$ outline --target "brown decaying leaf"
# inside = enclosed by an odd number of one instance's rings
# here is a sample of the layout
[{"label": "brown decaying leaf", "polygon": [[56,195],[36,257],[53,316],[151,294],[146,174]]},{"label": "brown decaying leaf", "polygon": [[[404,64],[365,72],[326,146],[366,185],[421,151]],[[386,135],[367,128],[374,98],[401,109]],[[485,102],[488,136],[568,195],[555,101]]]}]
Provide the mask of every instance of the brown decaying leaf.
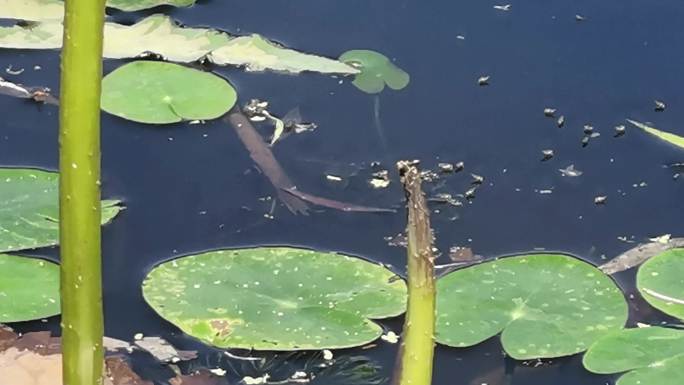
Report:
[{"label": "brown decaying leaf", "polygon": [[629,250],[598,267],[600,270],[607,274],[614,274],[637,266],[643,263],[650,258],[669,249],[680,247],[684,247],[684,238],[672,238],[665,242],[654,242],[641,244]]},{"label": "brown decaying leaf", "polygon": [[202,369],[198,371],[189,375],[178,375],[175,377],[170,379],[169,382],[172,385],[226,385],[228,384],[225,378],[217,376],[205,369]]},{"label": "brown decaying leaf", "polygon": [[[33,332],[19,336],[8,327],[0,324],[0,385],[60,385],[62,376],[61,338],[53,337],[49,331]],[[123,357],[119,356],[106,357],[105,364],[105,372],[104,385],[153,385],[152,382],[142,380],[129,366]],[[10,378],[12,382],[4,382]]]}]

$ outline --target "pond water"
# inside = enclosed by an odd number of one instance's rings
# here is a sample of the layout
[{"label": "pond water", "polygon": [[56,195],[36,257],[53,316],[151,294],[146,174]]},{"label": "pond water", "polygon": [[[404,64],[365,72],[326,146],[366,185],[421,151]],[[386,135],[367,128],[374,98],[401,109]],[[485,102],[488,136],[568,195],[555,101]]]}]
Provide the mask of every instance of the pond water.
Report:
[{"label": "pond water", "polygon": [[[383,52],[411,75],[411,84],[402,91],[386,90],[377,97],[362,93],[345,81],[311,73],[295,76],[214,68],[237,88],[242,104],[253,98],[266,99],[280,115],[298,106],[304,118],[319,124],[316,132],[290,136],[275,146],[275,154],[298,186],[306,192],[365,205],[401,208],[403,196],[393,166],[398,159],[420,159],[423,168],[435,168],[438,162],[465,162],[465,171],[446,178],[438,192],[462,193],[469,188],[473,172],[486,178],[475,199],[460,208],[432,213],[438,246],[445,254],[451,245],[467,246],[487,258],[540,249],[567,252],[598,264],[634,246],[618,238],[639,241],[666,233],[676,233],[682,224],[684,184],[667,165],[684,161],[682,152],[628,125],[626,135],[614,139],[613,127],[632,117],[683,136],[684,108],[684,56],[678,47],[684,39],[684,4],[675,0],[580,1],[540,0],[513,2],[510,11],[494,10],[495,3],[479,1],[353,0],[343,2],[254,0],[241,2],[202,1],[190,9],[156,8],[189,26],[205,25],[240,34],[257,32],[287,46],[332,57],[352,48],[366,48]],[[326,208],[295,217],[278,203],[270,220],[263,216],[271,210],[272,185],[258,172],[232,128],[221,119],[201,125],[144,126],[103,113],[102,141],[103,195],[123,199],[127,208],[103,233],[106,327],[107,335],[129,340],[133,334],[161,335],[180,348],[201,349],[203,361],[216,356],[155,314],[143,300],[139,284],[152,266],[172,257],[210,249],[256,245],[292,245],[345,252],[389,264],[401,272],[406,250],[388,245],[384,238],[403,231],[406,214],[345,213]],[[587,385],[613,384],[611,377],[591,375],[581,367],[581,355],[544,362],[517,362],[503,357],[498,337],[470,349],[437,348],[434,384]],[[57,169],[57,109],[3,97],[0,101],[3,122],[0,134],[0,164]],[[8,80],[58,89],[59,53],[1,50],[0,67],[26,68],[25,72]],[[365,355],[381,363],[384,376],[391,372],[397,345],[380,344],[378,348],[350,353]],[[366,183],[374,160],[392,171],[392,182],[387,189],[374,190]],[[632,323],[662,321],[661,315],[636,298],[631,300]],[[634,293],[634,271],[618,274],[618,281],[627,294]],[[542,113],[545,107],[555,107],[567,120],[562,129]],[[583,125],[592,124],[601,135],[582,147]],[[153,11],[131,14],[113,13],[113,20],[130,23]],[[577,178],[563,177],[559,170],[572,164],[584,173]],[[45,328],[44,322],[17,324],[19,331]],[[23,253],[57,258],[56,248]],[[347,183],[339,185],[325,179],[327,173],[344,176]],[[138,366],[158,380],[163,373],[140,362]],[[382,323],[399,333],[401,318]],[[540,162],[544,149],[554,149],[554,159]],[[123,63],[111,59],[104,64],[107,73]],[[666,102],[666,111],[654,111],[655,99]],[[478,77],[490,75],[489,86],[478,86]],[[596,205],[593,198],[606,195],[606,205]],[[47,323],[54,330],[59,326],[56,318]]]}]

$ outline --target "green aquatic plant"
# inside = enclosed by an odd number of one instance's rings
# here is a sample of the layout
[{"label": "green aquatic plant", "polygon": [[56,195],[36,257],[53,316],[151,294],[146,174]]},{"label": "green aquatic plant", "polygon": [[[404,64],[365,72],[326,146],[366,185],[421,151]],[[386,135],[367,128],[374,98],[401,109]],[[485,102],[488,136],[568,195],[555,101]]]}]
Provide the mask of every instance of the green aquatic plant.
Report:
[{"label": "green aquatic plant", "polygon": [[0,254],[0,323],[28,321],[47,317],[59,314],[60,310],[59,287],[59,265],[45,260],[6,254]]},{"label": "green aquatic plant", "polygon": [[[110,59],[133,58],[144,56],[150,53],[160,55],[167,61],[187,63],[203,60],[219,65],[241,66],[250,71],[263,71],[267,70],[295,74],[305,71],[329,74],[349,75],[358,74],[359,70],[340,61],[283,47],[259,35],[233,36],[215,29],[182,27],[169,17],[162,14],[155,14],[145,18],[130,26],[109,22],[105,23],[103,57]],[[60,21],[45,21],[27,25],[0,26],[0,48],[23,49],[59,49],[62,45],[62,25]]]},{"label": "green aquatic plant", "polygon": [[596,341],[589,349],[583,358],[584,367],[591,372],[601,374],[609,374],[626,373],[619,378],[616,385],[679,385],[684,377],[684,330],[659,327],[644,327],[640,328],[621,330],[607,335]]},{"label": "green aquatic plant", "polygon": [[[64,0],[0,0],[0,18],[4,18],[33,21],[56,20],[62,20],[64,17]],[[186,7],[194,4],[196,0],[107,0],[106,7],[116,8],[125,11],[136,11],[156,7],[162,5],[170,5],[180,7]]]},{"label": "green aquatic plant", "polygon": [[342,348],[362,345],[380,337],[383,329],[371,320],[400,315],[405,311],[406,287],[402,279],[393,279],[394,274],[383,266],[345,255],[284,247],[261,247],[255,248],[214,251],[175,259],[155,267],[148,275],[143,284],[143,297],[155,311],[190,335],[216,347],[279,351]]},{"label": "green aquatic plant", "polygon": [[406,87],[410,83],[410,78],[409,74],[397,66],[388,58],[382,54],[369,50],[351,50],[342,54],[339,59],[340,61],[348,64],[360,71],[356,76],[352,84],[365,93],[374,94],[382,92],[386,86],[394,90],[400,90]]},{"label": "green aquatic plant", "polygon": [[[0,234],[0,253],[4,252],[24,250],[57,245],[59,241],[59,173],[37,169],[19,168],[0,168]],[[101,224],[108,224],[123,208],[119,200],[103,200],[101,204]]]},{"label": "green aquatic plant", "polygon": [[410,162],[402,161],[397,164],[403,184],[407,202],[407,260],[408,306],[402,336],[402,343],[399,351],[398,366],[395,370],[395,384],[400,385],[430,385],[432,381],[433,363],[434,359],[436,298],[433,245],[433,233],[430,225],[429,210],[422,190],[420,173],[415,165]]},{"label": "green aquatic plant", "polygon": [[179,122],[183,120],[208,120],[221,117],[233,107],[237,100],[237,95],[233,87],[225,80],[210,73],[185,67],[177,64],[151,61],[136,61],[117,68],[103,79],[102,92],[102,110],[129,120],[144,123],[162,124]]},{"label": "green aquatic plant", "polygon": [[668,132],[660,130],[648,125],[631,119],[627,119],[628,122],[637,127],[661,140],[683,149],[684,149],[684,137]]},{"label": "green aquatic plant", "polygon": [[102,299],[102,289],[100,177],[100,104],[102,69],[102,53],[105,0],[68,0],[65,4],[64,31],[64,45],[61,62],[59,132],[59,230],[61,267],[60,274],[63,374],[63,383],[70,385],[92,385],[102,383],[104,355],[102,343],[104,325]]},{"label": "green aquatic plant", "polygon": [[637,288],[643,297],[650,305],[666,314],[680,319],[684,319],[684,248],[677,248],[668,250],[653,257],[643,264],[638,271],[637,276]]},{"label": "green aquatic plant", "polygon": [[613,331],[622,329],[627,319],[627,304],[623,294],[611,278],[592,265],[573,257],[557,254],[534,254],[503,258],[455,271],[439,279],[437,285],[437,341],[448,346],[461,347],[473,346],[500,333],[504,350],[512,357],[518,360],[559,357],[583,352],[597,339]]}]

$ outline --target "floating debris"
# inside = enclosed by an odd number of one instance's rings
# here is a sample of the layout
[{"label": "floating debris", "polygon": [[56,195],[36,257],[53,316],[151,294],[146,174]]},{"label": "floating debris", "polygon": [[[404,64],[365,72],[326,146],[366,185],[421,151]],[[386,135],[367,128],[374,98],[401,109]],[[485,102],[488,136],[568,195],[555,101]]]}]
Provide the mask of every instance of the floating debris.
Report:
[{"label": "floating debris", "polygon": [[386,236],[382,238],[387,242],[388,247],[389,246],[396,247],[401,247],[406,248],[408,244],[407,237],[404,231],[393,236]]},{"label": "floating debris", "polygon": [[424,170],[420,172],[420,176],[423,181],[429,183],[433,182],[436,180],[440,179],[440,175],[436,172],[431,170]]},{"label": "floating debris", "polygon": [[575,16],[575,20],[579,22],[585,21],[586,19],[587,18],[579,14],[576,14]]},{"label": "floating debris", "polygon": [[582,175],[583,173],[584,172],[574,168],[576,167],[572,164],[564,168],[559,170],[562,176],[567,177],[578,177]]},{"label": "floating debris", "polygon": [[543,112],[545,116],[549,117],[553,117],[555,113],[557,110],[553,108],[545,108]]},{"label": "floating debris", "polygon": [[504,11],[510,11],[512,7],[512,5],[510,4],[506,4],[504,5],[494,5],[493,8],[497,10]]},{"label": "floating debris", "polygon": [[339,182],[343,181],[343,178],[339,177],[339,176],[327,174],[326,177],[326,178],[328,181]]},{"label": "floating debris", "polygon": [[21,68],[17,70],[14,70],[11,64],[5,69],[5,72],[10,75],[18,75],[22,74],[25,70],[26,69]]},{"label": "floating debris", "polygon": [[584,136],[581,141],[582,148],[583,147],[587,147],[589,143],[590,139],[590,137],[588,136]]},{"label": "floating debris", "polygon": [[614,137],[618,137],[623,136],[626,132],[626,127],[623,125],[619,125],[614,127],[614,131],[615,131]]},{"label": "floating debris", "polygon": [[542,150],[542,156],[543,154],[542,161],[546,161],[552,159],[554,156],[554,151],[551,149],[544,149],[546,150]]},{"label": "floating debris", "polygon": [[466,199],[471,200],[475,198],[475,193],[477,189],[477,187],[472,187],[472,188],[468,190],[463,194]]},{"label": "floating debris", "polygon": [[562,114],[557,120],[557,124],[558,128],[562,128],[564,126],[565,122],[565,118]]},{"label": "floating debris", "polygon": [[605,204],[607,200],[607,196],[598,196],[594,198],[594,203],[597,205],[601,205]]},{"label": "floating debris", "polygon": [[445,204],[449,204],[456,207],[462,206],[463,204],[462,202],[454,198],[451,194],[445,193],[439,193],[432,197],[428,198],[428,201],[433,202],[441,203]]},{"label": "floating debris", "polygon": [[452,173],[455,171],[455,167],[454,164],[450,163],[438,163],[438,167],[441,172],[444,173]]},{"label": "floating debris", "polygon": [[372,174],[372,178],[369,181],[370,185],[375,189],[379,189],[388,187],[390,183],[389,174],[389,170],[381,170]]},{"label": "floating debris", "polygon": [[392,330],[381,336],[381,339],[389,343],[394,344],[398,343],[399,341],[399,336],[395,333]]},{"label": "floating debris", "polygon": [[471,184],[477,185],[481,185],[484,181],[484,177],[476,174],[471,174],[472,179]]},{"label": "floating debris", "polygon": [[654,106],[655,111],[660,112],[664,111],[666,109],[666,105],[664,102],[657,100],[655,100],[654,102],[655,104],[655,108]]},{"label": "floating debris", "polygon": [[482,76],[478,78],[478,85],[482,86],[486,86],[489,85],[490,76],[488,75],[484,76]]}]

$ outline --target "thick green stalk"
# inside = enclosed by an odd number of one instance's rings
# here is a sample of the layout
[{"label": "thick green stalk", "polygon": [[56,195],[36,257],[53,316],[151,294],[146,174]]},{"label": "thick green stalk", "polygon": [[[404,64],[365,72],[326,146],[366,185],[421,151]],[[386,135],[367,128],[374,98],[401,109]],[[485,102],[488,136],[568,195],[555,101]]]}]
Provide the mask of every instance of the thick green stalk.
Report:
[{"label": "thick green stalk", "polygon": [[102,69],[102,53],[105,0],[65,0],[64,43],[62,57],[60,108],[60,236],[63,369],[63,385],[93,385],[102,383],[103,355],[102,343],[103,335],[102,294],[100,235],[100,100]]},{"label": "thick green stalk", "polygon": [[408,305],[402,337],[402,343],[399,354],[394,383],[398,385],[430,385],[432,381],[433,357],[434,353],[435,301],[434,257],[432,249],[433,237],[430,225],[429,211],[422,191],[420,174],[416,166],[409,162],[397,162],[408,203],[408,222],[407,227],[408,249]]}]

